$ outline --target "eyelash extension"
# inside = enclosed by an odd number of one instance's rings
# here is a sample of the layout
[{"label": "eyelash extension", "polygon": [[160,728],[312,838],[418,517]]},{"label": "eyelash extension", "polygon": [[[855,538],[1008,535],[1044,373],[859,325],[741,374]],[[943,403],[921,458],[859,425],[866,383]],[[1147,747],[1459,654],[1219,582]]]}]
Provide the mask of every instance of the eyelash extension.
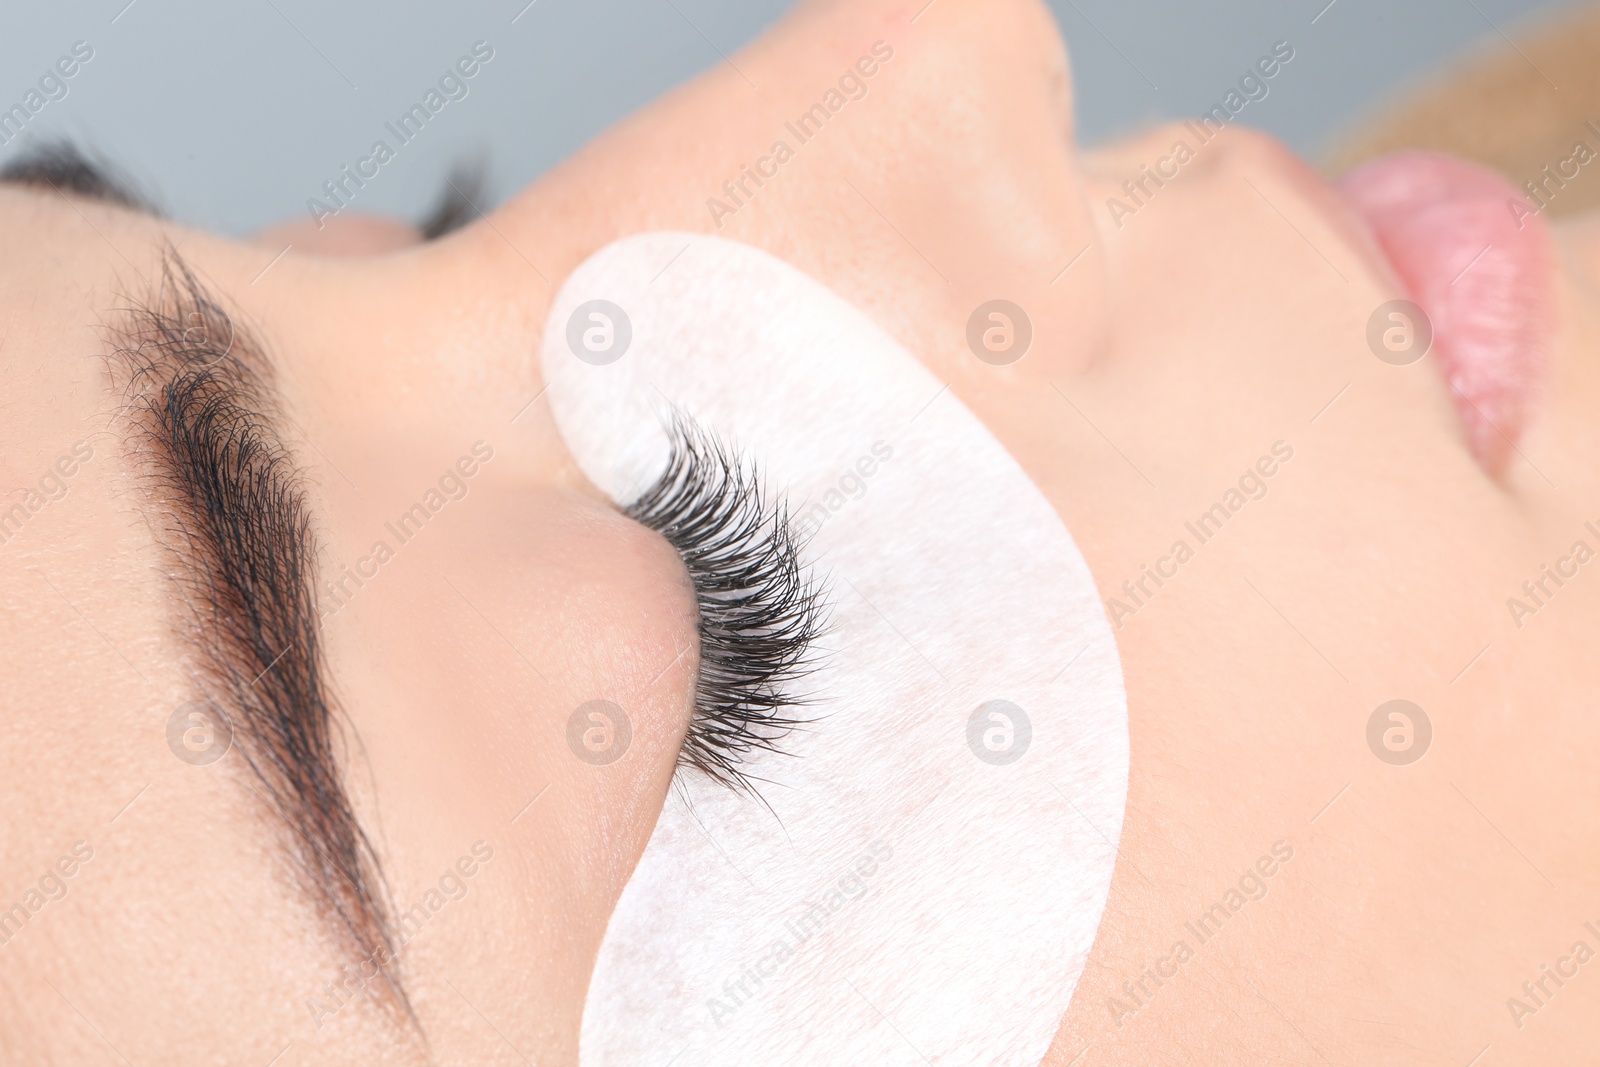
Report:
[{"label": "eyelash extension", "polygon": [[679,758],[680,767],[693,767],[722,784],[755,796],[754,781],[741,765],[760,752],[782,752],[782,738],[812,720],[796,714],[808,701],[794,690],[813,669],[808,654],[812,643],[825,629],[823,589],[803,571],[799,558],[800,541],[790,526],[786,505],[767,499],[757,470],[683,414],[675,413],[669,427],[671,449],[665,471],[650,488],[624,509],[625,514],[661,535],[677,550],[690,574],[699,610],[700,664],[694,715]]}]

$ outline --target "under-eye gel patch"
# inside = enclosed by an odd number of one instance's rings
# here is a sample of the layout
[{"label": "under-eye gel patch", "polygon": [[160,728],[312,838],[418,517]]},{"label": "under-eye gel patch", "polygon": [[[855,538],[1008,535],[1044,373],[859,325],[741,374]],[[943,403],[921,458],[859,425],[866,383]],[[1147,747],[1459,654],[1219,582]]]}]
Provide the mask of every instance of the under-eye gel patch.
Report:
[{"label": "under-eye gel patch", "polygon": [[899,344],[843,299],[784,262],[742,245],[693,234],[648,234],[621,240],[593,255],[565,283],[551,311],[542,354],[550,404],[569,448],[587,475],[624,507],[655,482],[667,466],[675,411],[759,465],[768,493],[785,496],[806,565],[826,588],[828,625],[802,693],[807,724],[743,764],[761,799],[684,772],[610,921],[588,993],[580,1047],[585,1065],[926,1064],[1036,1065],[1049,1047],[1088,955],[1109,890],[1127,790],[1127,711],[1117,651],[1089,571],[1057,514],[989,431]]}]

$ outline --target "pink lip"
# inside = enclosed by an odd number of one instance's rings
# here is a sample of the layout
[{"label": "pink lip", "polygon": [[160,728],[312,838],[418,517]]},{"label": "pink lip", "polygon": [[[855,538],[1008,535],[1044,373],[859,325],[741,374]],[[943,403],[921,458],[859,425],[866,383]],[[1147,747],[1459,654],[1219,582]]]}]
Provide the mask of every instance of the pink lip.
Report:
[{"label": "pink lip", "polygon": [[1549,274],[1553,244],[1547,225],[1517,188],[1500,175],[1465,161],[1434,153],[1406,152],[1380,158],[1351,172],[1339,182],[1342,192],[1367,222],[1415,302],[1428,314],[1434,330],[1433,346],[1454,395],[1473,452],[1488,471],[1499,474],[1528,423],[1544,377],[1552,318]]}]

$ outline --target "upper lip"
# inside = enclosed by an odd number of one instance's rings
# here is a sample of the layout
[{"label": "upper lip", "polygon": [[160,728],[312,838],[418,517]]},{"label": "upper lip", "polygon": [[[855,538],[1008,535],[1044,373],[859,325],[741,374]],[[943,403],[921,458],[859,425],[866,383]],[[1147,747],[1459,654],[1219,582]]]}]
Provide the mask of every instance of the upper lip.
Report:
[{"label": "upper lip", "polygon": [[1279,149],[1280,161],[1276,174],[1295,190],[1303,203],[1314,211],[1340,238],[1344,247],[1362,261],[1379,287],[1397,294],[1404,291],[1405,285],[1394,263],[1383,249],[1368,220],[1345,195],[1301,158],[1279,142],[1271,141]]}]

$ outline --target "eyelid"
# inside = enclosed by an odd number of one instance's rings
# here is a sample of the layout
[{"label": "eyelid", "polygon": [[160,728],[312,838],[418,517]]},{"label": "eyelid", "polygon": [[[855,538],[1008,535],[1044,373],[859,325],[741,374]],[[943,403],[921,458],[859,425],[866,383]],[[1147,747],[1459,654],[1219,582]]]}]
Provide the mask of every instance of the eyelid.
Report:
[{"label": "eyelid", "polygon": [[811,645],[824,629],[824,590],[801,567],[798,538],[789,524],[786,506],[765,494],[757,466],[742,458],[681,413],[675,413],[669,428],[671,447],[666,469],[624,512],[663,537],[677,550],[691,576],[699,611],[700,666],[694,712],[680,757],[680,766],[693,767],[731,788],[753,793],[753,781],[742,766],[762,752],[781,752],[784,736],[811,721],[798,713],[808,700],[795,689],[811,671]]}]

